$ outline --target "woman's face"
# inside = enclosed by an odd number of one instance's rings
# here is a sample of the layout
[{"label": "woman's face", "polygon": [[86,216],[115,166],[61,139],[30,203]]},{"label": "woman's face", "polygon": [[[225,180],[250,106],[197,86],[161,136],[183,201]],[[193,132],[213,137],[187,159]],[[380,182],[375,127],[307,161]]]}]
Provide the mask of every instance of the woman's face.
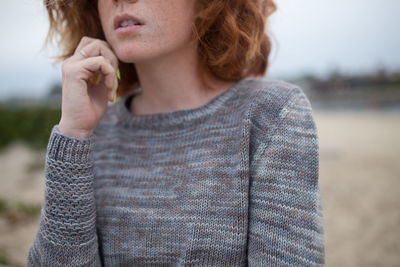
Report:
[{"label": "woman's face", "polygon": [[[98,0],[98,9],[100,18],[106,41],[110,44],[117,56],[122,62],[131,63],[136,63],[169,55],[180,51],[188,45],[192,35],[192,21],[194,14],[194,10],[195,0]],[[121,27],[120,23],[115,24],[119,16],[126,14],[132,16],[138,19],[143,25],[130,27]]]}]

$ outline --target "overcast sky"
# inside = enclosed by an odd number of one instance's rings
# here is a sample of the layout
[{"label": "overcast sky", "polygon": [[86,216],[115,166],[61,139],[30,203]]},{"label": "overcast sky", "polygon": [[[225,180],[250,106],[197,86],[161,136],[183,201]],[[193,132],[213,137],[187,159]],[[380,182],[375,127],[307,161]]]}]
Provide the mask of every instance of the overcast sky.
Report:
[{"label": "overcast sky", "polygon": [[[361,73],[371,71],[379,67],[383,67],[389,70],[400,70],[400,36],[399,32],[400,20],[398,13],[400,9],[400,0],[385,0],[379,1],[361,0],[277,0],[278,10],[271,18],[269,27],[274,37],[271,61],[268,77],[273,78],[281,78],[290,77],[302,74],[311,74],[324,75],[335,70],[345,73]],[[40,96],[45,94],[52,83],[61,79],[60,65],[53,67],[49,56],[53,55],[55,51],[48,50],[40,51],[47,31],[48,24],[46,15],[41,0],[1,0],[0,5],[0,32],[1,36],[0,51],[0,100],[12,95],[19,95]]]}]

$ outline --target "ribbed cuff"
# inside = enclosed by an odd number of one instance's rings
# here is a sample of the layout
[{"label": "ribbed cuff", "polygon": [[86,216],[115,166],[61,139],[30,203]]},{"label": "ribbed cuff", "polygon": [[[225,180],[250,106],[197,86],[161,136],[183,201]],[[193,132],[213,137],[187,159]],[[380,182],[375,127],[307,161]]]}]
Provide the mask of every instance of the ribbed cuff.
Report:
[{"label": "ribbed cuff", "polygon": [[94,146],[94,135],[87,138],[77,138],[66,136],[60,133],[58,129],[58,125],[55,125],[52,130],[47,150],[46,169],[46,179],[45,202],[40,222],[42,234],[49,240],[58,244],[79,245],[87,242],[93,238],[95,234],[96,214],[93,186],[93,172],[94,160],[92,155]]},{"label": "ribbed cuff", "polygon": [[78,138],[66,136],[59,132],[58,125],[57,123],[52,129],[47,148],[47,156],[51,159],[58,161],[64,162],[68,162],[72,164],[84,164],[93,161],[93,150],[95,142],[95,134],[87,138]]}]

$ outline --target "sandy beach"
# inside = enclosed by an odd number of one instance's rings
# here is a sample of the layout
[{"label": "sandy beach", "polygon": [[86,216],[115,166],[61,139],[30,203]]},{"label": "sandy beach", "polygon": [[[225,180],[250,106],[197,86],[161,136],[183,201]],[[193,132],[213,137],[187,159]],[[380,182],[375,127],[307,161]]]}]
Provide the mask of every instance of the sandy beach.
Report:
[{"label": "sandy beach", "polygon": [[320,184],[324,213],[327,266],[400,266],[400,144],[399,140],[400,132],[400,112],[358,111],[360,112],[315,112],[320,142]]},{"label": "sandy beach", "polygon": [[[326,266],[400,266],[400,141],[400,112],[385,112],[376,110],[366,111],[330,111],[314,110],[314,116],[317,124],[320,148],[320,185],[324,214],[326,254]],[[0,198],[8,203],[20,202],[38,205],[42,204],[44,193],[44,170],[41,166],[44,162],[45,152],[34,152],[21,143],[16,143],[0,153]],[[0,219],[0,256],[6,259],[10,266],[26,266],[26,257],[35,237],[38,225],[38,219],[16,215],[6,217],[2,215]]]}]

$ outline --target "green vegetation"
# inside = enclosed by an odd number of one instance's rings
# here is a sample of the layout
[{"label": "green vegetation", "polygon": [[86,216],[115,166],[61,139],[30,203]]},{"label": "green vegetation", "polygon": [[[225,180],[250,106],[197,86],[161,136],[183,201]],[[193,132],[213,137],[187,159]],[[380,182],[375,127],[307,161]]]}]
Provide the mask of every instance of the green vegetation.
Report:
[{"label": "green vegetation", "polygon": [[35,161],[34,161],[27,165],[25,170],[26,170],[27,173],[30,173],[44,170],[45,168],[45,159],[39,158],[35,158]]},{"label": "green vegetation", "polygon": [[13,223],[23,221],[27,219],[37,219],[40,215],[41,209],[41,205],[37,204],[31,204],[25,203],[20,201],[11,203],[8,201],[4,199],[0,199],[0,216],[5,218],[9,221]]},{"label": "green vegetation", "polygon": [[0,215],[2,215],[6,213],[7,209],[7,205],[5,200],[4,199],[0,199]]},{"label": "green vegetation", "polygon": [[9,265],[9,261],[7,259],[4,255],[0,254],[0,265]]},{"label": "green vegetation", "polygon": [[55,109],[44,107],[27,107],[15,109],[0,106],[0,150],[15,141],[22,141],[26,143],[34,149],[45,149],[49,138],[52,127],[59,122],[61,115],[61,109]]},{"label": "green vegetation", "polygon": [[39,217],[41,210],[41,205],[35,204],[30,204],[21,202],[17,202],[15,206],[15,211],[19,213],[23,214],[26,216],[34,219]]}]

